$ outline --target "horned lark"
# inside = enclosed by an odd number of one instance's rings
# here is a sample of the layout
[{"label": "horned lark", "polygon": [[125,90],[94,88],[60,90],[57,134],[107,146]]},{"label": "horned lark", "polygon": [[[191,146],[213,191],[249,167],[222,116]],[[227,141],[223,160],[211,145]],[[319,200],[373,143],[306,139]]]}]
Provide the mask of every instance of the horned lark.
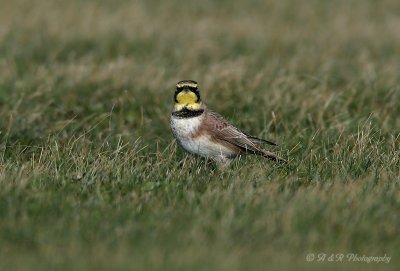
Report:
[{"label": "horned lark", "polygon": [[225,167],[233,158],[243,154],[256,154],[275,161],[285,163],[286,161],[256,144],[264,144],[275,145],[275,143],[245,134],[231,124],[218,114],[209,110],[206,105],[202,103],[197,82],[190,80],[185,80],[177,83],[174,98],[175,103],[170,120],[170,125],[174,136],[181,147],[190,153],[199,155],[213,160]]}]

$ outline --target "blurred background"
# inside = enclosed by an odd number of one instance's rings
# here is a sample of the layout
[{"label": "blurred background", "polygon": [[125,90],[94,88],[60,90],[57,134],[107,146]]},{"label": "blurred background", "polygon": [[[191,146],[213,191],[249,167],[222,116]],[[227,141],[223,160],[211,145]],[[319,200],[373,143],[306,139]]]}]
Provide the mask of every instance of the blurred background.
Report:
[{"label": "blurred background", "polygon": [[[244,2],[214,1],[189,2],[183,1],[106,1],[98,0],[76,1],[18,1],[2,1],[0,34],[1,50],[0,75],[2,112],[20,103],[19,112],[21,127],[34,126],[40,137],[64,125],[63,120],[74,120],[105,112],[125,110],[123,118],[116,128],[122,133],[127,129],[130,134],[140,121],[151,121],[150,116],[163,112],[159,117],[163,119],[162,131],[152,127],[158,138],[165,133],[173,89],[176,82],[184,78],[197,80],[207,101],[220,111],[246,115],[250,106],[262,107],[293,119],[295,114],[303,119],[309,109],[324,106],[332,106],[327,114],[335,117],[360,110],[367,116],[372,112],[359,107],[362,103],[348,104],[348,113],[331,103],[352,103],[336,99],[357,96],[358,101],[368,99],[376,114],[386,114],[385,98],[398,82],[400,29],[399,6],[397,1],[249,1]],[[52,122],[43,121],[43,114],[50,118]],[[369,90],[378,83],[379,89]],[[134,135],[139,138],[142,131]],[[370,92],[367,99],[364,92]]]},{"label": "blurred background", "polygon": [[[393,256],[391,264],[399,254],[399,177],[400,89],[400,3],[395,0],[342,0],[222,1],[34,0],[1,0],[0,6],[0,191],[0,257],[4,270],[51,267],[68,270],[145,268],[179,270],[241,270],[245,268],[262,269],[266,266],[281,268],[282,261],[293,267],[320,268],[303,260],[307,251],[340,253],[355,252],[380,256],[387,253]],[[175,146],[169,128],[169,117],[175,85],[181,79],[196,80],[209,107],[225,116],[246,132],[278,142],[280,154],[293,160],[291,169],[283,170],[254,158],[243,160],[224,175],[216,174],[212,165],[188,157]],[[375,269],[377,265],[355,264],[352,269]],[[391,269],[395,265],[378,267]]]}]

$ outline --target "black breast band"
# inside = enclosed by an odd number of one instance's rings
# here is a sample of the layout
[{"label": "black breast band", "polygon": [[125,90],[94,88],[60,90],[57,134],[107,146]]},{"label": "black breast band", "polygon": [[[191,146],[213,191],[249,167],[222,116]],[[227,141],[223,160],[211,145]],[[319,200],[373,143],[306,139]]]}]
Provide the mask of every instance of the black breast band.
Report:
[{"label": "black breast band", "polygon": [[194,110],[189,110],[188,108],[184,107],[184,108],[178,111],[176,111],[172,112],[172,115],[179,118],[189,118],[196,117],[200,115],[204,112],[204,109]]}]

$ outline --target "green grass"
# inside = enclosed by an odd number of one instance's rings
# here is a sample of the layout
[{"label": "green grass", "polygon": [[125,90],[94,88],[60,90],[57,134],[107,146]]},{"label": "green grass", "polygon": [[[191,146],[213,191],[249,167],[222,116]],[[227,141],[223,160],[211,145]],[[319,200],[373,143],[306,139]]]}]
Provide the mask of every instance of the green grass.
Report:
[{"label": "green grass", "polygon": [[[374,1],[244,1],[233,4],[229,1],[85,1],[5,0],[0,10],[0,190],[0,270],[261,270],[270,269],[355,270],[395,270],[400,263],[400,76],[400,38],[398,13],[400,7],[396,0]],[[169,115],[175,83],[182,79],[193,79],[199,82],[205,102],[245,131],[280,143],[274,150],[291,161],[287,168],[257,157],[243,157],[222,173],[213,163],[187,155],[176,146],[169,129]],[[306,262],[307,253],[345,254],[350,253],[369,256],[391,256],[390,263]]]}]

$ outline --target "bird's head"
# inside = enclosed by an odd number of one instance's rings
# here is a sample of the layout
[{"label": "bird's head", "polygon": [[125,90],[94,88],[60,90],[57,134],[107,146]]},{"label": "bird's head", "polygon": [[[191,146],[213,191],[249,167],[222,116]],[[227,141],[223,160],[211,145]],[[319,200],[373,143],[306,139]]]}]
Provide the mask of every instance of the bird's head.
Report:
[{"label": "bird's head", "polygon": [[190,110],[197,110],[201,108],[201,102],[200,93],[198,89],[198,83],[192,80],[184,80],[177,83],[175,92],[174,97],[175,104],[174,109],[178,111],[183,109],[186,108]]}]

